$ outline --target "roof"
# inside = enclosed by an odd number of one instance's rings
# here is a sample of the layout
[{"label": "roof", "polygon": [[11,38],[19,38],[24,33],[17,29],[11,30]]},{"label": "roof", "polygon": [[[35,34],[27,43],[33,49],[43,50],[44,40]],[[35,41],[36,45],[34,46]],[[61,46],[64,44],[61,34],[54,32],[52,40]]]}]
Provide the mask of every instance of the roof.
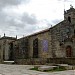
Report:
[{"label": "roof", "polygon": [[27,36],[28,37],[34,36],[40,34],[44,33],[50,30],[50,28],[43,30],[35,33]]},{"label": "roof", "polygon": [[0,38],[0,40],[4,39],[15,40],[17,39],[14,37],[13,37],[4,36]]},{"label": "roof", "polygon": [[50,28],[43,30],[32,34],[21,38],[17,40],[19,40],[25,38],[27,38],[33,36],[44,33],[50,30]]},{"label": "roof", "polygon": [[64,20],[60,22],[54,26],[50,28],[37,32],[27,36],[17,39],[19,40],[25,38],[31,37],[36,35],[44,33],[50,31],[50,29],[52,29],[59,25],[59,24],[64,23],[65,20]]}]

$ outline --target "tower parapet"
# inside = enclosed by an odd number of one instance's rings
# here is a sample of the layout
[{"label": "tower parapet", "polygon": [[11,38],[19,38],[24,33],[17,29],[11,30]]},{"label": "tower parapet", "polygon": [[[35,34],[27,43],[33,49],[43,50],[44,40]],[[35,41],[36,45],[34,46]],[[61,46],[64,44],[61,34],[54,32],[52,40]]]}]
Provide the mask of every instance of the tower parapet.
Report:
[{"label": "tower parapet", "polygon": [[65,11],[64,12],[64,20],[66,20],[73,23],[73,22],[75,19],[75,10],[72,5],[71,5],[69,10]]}]

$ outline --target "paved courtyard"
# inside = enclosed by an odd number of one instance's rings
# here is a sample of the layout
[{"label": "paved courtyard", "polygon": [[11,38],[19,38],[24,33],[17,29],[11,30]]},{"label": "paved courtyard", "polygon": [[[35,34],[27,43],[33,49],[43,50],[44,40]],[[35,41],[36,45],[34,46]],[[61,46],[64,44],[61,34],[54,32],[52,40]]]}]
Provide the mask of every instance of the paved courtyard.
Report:
[{"label": "paved courtyard", "polygon": [[57,72],[47,72],[49,73],[45,72],[42,72],[30,70],[28,69],[33,67],[33,65],[12,65],[0,64],[0,75],[75,75],[75,70],[70,70]]}]

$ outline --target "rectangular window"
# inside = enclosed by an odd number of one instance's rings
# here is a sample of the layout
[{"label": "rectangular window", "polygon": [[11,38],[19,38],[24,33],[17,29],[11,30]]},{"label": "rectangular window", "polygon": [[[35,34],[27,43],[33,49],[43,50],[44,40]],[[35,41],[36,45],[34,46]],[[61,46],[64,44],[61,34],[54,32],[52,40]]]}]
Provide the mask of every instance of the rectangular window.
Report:
[{"label": "rectangular window", "polygon": [[48,51],[48,40],[43,40],[42,43],[43,47],[43,51]]}]

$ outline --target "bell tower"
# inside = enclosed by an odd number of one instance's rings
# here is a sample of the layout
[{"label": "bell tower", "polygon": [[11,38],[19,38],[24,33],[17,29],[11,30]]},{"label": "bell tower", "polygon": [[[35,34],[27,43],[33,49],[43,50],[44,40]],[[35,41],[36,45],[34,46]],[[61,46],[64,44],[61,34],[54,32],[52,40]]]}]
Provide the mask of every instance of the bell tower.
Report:
[{"label": "bell tower", "polygon": [[72,5],[70,5],[70,9],[66,11],[64,11],[64,20],[66,20],[70,23],[74,21],[75,19],[75,10]]}]

